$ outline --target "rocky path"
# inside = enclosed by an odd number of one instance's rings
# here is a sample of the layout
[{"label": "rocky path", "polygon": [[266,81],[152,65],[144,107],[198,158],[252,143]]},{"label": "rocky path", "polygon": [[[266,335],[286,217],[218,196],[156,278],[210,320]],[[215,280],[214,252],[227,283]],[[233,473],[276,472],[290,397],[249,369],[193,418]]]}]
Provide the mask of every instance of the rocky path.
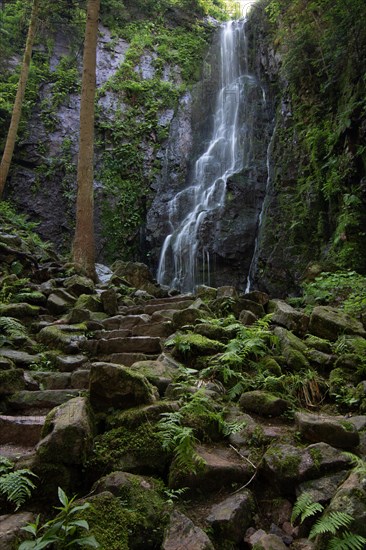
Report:
[{"label": "rocky path", "polygon": [[[39,477],[39,487],[30,509],[48,505],[61,485],[68,493],[88,494],[100,524],[104,517],[117,525],[118,540],[111,550],[152,550],[207,549],[305,550],[318,549],[317,543],[307,538],[309,527],[291,523],[291,513],[297,497],[306,491],[329,510],[337,511],[347,497],[354,531],[365,537],[366,491],[361,473],[352,473],[353,459],[343,451],[353,451],[362,463],[366,455],[366,425],[362,352],[366,335],[362,323],[328,307],[315,307],[310,316],[262,293],[239,295],[231,286],[219,289],[201,288],[195,296],[152,296],[163,292],[147,278],[138,291],[116,274],[113,283],[94,286],[92,282],[79,276],[57,277],[32,287],[39,305],[9,302],[0,307],[0,316],[18,320],[24,329],[22,337],[6,333],[0,355],[0,454],[16,461],[16,467],[30,467]],[[232,399],[227,398],[235,383],[224,377],[225,355],[232,349],[241,354],[246,337],[252,343],[255,334],[261,340],[257,351],[242,355],[239,378],[244,388]],[[0,542],[19,536],[19,528],[24,522],[24,514],[11,515],[11,529],[3,533],[0,526]],[[158,434],[160,419],[166,417],[174,446],[164,447]],[[103,548],[108,548],[108,524],[98,534]],[[268,313],[273,314],[269,328],[254,324]],[[166,483],[165,497],[156,484],[159,477]],[[130,508],[143,514],[135,525]],[[343,399],[343,406],[337,409],[336,396]],[[220,369],[212,367],[218,358],[222,361]],[[120,509],[120,498],[131,504]],[[130,534],[121,528],[131,522]],[[120,524],[114,517],[123,514]],[[3,525],[10,525],[3,515]]]}]

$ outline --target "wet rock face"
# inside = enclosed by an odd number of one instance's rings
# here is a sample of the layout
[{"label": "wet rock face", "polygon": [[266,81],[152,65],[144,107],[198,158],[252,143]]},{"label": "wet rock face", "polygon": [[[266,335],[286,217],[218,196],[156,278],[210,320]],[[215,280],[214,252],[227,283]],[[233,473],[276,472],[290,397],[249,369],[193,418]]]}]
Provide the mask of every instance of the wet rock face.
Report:
[{"label": "wet rock face", "polygon": [[[47,83],[39,90],[39,102],[30,119],[28,137],[19,144],[15,154],[13,170],[6,190],[7,194],[21,210],[26,211],[30,217],[40,221],[38,231],[42,238],[48,239],[60,246],[68,246],[73,235],[73,222],[75,215],[76,181],[76,169],[78,145],[80,98],[79,92],[71,93],[65,102],[53,109],[51,105],[53,89],[53,83]],[[125,40],[121,39],[113,42],[113,49],[110,45],[111,37],[108,29],[100,25],[97,52],[97,88],[101,87],[112,77],[123,60],[129,45]],[[81,74],[82,50],[75,45],[75,38],[68,33],[56,33],[54,49],[50,61],[50,71],[54,72],[64,57],[70,55],[76,57],[78,70]],[[121,106],[117,95],[109,92],[99,99],[98,104],[101,117],[110,120]],[[96,209],[95,213],[97,244],[97,254],[104,248],[100,238],[101,229],[100,212],[101,188],[95,181],[95,197]],[[45,126],[46,104],[51,112],[49,120]],[[75,169],[68,174],[67,164],[70,170],[73,164]]]}]

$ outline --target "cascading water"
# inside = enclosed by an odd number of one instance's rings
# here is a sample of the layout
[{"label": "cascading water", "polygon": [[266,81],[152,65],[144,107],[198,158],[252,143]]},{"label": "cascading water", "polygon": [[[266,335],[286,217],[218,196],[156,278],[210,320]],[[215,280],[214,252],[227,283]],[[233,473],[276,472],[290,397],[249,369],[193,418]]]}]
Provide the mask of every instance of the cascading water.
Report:
[{"label": "cascading water", "polygon": [[[197,158],[186,180],[186,185],[167,200],[157,198],[150,219],[154,221],[151,227],[157,227],[158,213],[165,228],[163,244],[160,248],[160,256],[157,276],[158,282],[185,292],[193,291],[197,284],[245,284],[254,248],[255,234],[265,189],[266,173],[265,159],[268,110],[266,96],[260,82],[249,69],[246,29],[248,9],[256,0],[244,0],[241,5],[245,17],[236,21],[230,21],[221,26],[209,55],[212,65],[210,82],[203,82],[199,119],[205,122],[196,129],[195,139]],[[169,176],[162,179],[166,182],[165,193],[169,193]],[[206,109],[212,105],[214,110]]]},{"label": "cascading water", "polygon": [[178,193],[167,205],[170,231],[162,246],[157,276],[158,282],[183,291],[192,291],[196,285],[201,283],[210,284],[210,254],[200,238],[200,229],[205,219],[209,216],[220,220],[225,200],[227,181],[234,174],[240,172],[249,165],[252,145],[250,131],[242,119],[241,112],[251,88],[258,85],[255,77],[248,70],[247,44],[245,30],[247,9],[255,2],[251,1],[242,2],[244,17],[238,21],[229,21],[220,28],[219,74],[218,78],[220,83],[216,97],[212,129],[206,150],[196,161],[193,172],[187,187]]}]

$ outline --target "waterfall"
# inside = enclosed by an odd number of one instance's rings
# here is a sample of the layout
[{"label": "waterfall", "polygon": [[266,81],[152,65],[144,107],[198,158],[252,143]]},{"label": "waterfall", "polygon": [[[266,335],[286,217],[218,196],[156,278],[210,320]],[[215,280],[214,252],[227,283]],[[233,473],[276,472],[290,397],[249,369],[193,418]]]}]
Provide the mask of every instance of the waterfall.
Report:
[{"label": "waterfall", "polygon": [[169,233],[166,237],[161,250],[157,276],[158,282],[183,291],[193,291],[197,284],[210,284],[211,266],[210,253],[200,237],[200,232],[206,219],[213,217],[219,225],[225,202],[227,181],[232,175],[240,172],[250,164],[252,143],[252,134],[248,124],[243,123],[242,113],[250,90],[257,85],[256,77],[248,72],[247,42],[245,32],[247,10],[254,0],[241,2],[244,17],[237,21],[230,21],[222,25],[219,30],[218,73],[217,77],[218,85],[214,106],[213,122],[204,152],[197,159],[187,186],[173,197],[167,205]]}]

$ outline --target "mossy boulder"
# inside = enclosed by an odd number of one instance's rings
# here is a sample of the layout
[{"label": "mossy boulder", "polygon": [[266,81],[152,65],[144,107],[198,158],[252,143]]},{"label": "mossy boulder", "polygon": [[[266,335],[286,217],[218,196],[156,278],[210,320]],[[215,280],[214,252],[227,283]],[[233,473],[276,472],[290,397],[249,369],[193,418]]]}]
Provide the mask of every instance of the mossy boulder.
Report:
[{"label": "mossy boulder", "polygon": [[168,519],[166,512],[166,503],[161,493],[163,485],[161,482],[149,477],[144,477],[121,471],[116,471],[100,479],[93,487],[93,493],[100,494],[110,493],[122,502],[127,513],[127,518],[128,548],[138,550],[141,548],[154,549],[160,546],[163,536],[164,529]]},{"label": "mossy boulder", "polygon": [[351,533],[360,535],[366,538],[366,480],[363,473],[352,472],[350,475],[339,488],[331,501],[327,512],[342,512],[347,513],[353,518],[351,524],[347,527]]},{"label": "mossy boulder", "polygon": [[172,488],[177,488],[188,487],[193,490],[204,490],[206,493],[222,491],[227,485],[234,486],[239,483],[238,488],[251,478],[254,469],[248,463],[238,459],[238,457],[232,450],[225,447],[221,447],[217,445],[213,448],[207,445],[197,445],[196,449],[198,460],[196,464],[196,472],[194,473],[180,461],[176,457],[172,462],[170,467],[168,484]]},{"label": "mossy boulder", "polygon": [[78,298],[74,306],[76,308],[81,309],[85,309],[91,312],[103,312],[103,306],[101,301],[99,297],[95,295],[81,294]]},{"label": "mossy boulder", "polygon": [[87,340],[85,334],[86,327],[83,323],[78,325],[52,325],[45,327],[38,333],[37,338],[38,342],[52,348],[64,351],[66,353],[78,353],[81,345]]},{"label": "mossy boulder", "polygon": [[17,369],[9,369],[5,370],[0,370],[0,398],[14,393],[23,390],[25,387],[24,373],[23,370]]},{"label": "mossy boulder", "polygon": [[262,469],[269,482],[285,494],[294,494],[297,485],[307,480],[320,478],[329,473],[350,469],[352,467],[351,460],[337,449],[323,442],[310,445],[306,448],[285,444],[274,445],[267,450],[264,456]]},{"label": "mossy boulder", "polygon": [[71,294],[64,289],[56,289],[48,296],[47,303],[47,308],[51,313],[56,315],[60,315],[66,312],[75,304],[76,298]]},{"label": "mossy boulder", "polygon": [[75,397],[62,405],[54,409],[48,414],[42,433],[42,438],[37,447],[37,454],[40,461],[50,463],[58,463],[76,465],[80,465],[85,463],[91,452],[93,439],[93,417],[92,412],[88,403],[84,397]]},{"label": "mossy boulder", "polygon": [[110,408],[125,409],[143,404],[150,404],[156,402],[157,393],[155,388],[148,381],[144,376],[126,367],[109,363],[97,362],[92,364],[90,374],[90,401],[93,408],[98,411],[106,411]]},{"label": "mossy boulder", "polygon": [[199,334],[212,340],[219,341],[223,343],[227,342],[230,338],[230,334],[223,327],[217,326],[207,322],[201,322],[196,324],[194,328],[194,333]]},{"label": "mossy boulder", "polygon": [[39,315],[40,309],[38,306],[33,305],[26,303],[17,303],[13,304],[13,303],[0,305],[0,316],[11,317],[22,320],[22,319],[31,317],[35,317]]},{"label": "mossy boulder", "polygon": [[126,410],[113,413],[106,418],[106,425],[107,429],[111,429],[119,427],[125,427],[130,429],[135,428],[147,422],[150,423],[155,423],[159,421],[163,413],[173,412],[177,412],[179,409],[178,403],[174,401],[160,401],[151,405],[144,405]]},{"label": "mossy boulder", "polygon": [[174,345],[172,351],[172,355],[180,361],[191,363],[199,356],[207,356],[226,351],[225,350],[225,345],[217,340],[212,340],[200,334],[189,333],[187,334],[178,334],[166,343],[170,346]]},{"label": "mossy boulder", "polygon": [[239,405],[244,412],[254,413],[266,417],[274,417],[279,416],[286,411],[291,409],[291,403],[268,392],[259,390],[256,390],[248,392],[242,394],[239,401]]},{"label": "mossy boulder", "polygon": [[217,295],[217,289],[213,287],[211,287],[204,285],[200,285],[196,287],[196,296],[206,302],[210,301],[215,299]]},{"label": "mossy boulder", "polygon": [[145,264],[136,262],[124,262],[119,260],[113,264],[112,268],[114,273],[114,277],[122,277],[128,284],[137,289],[143,290],[156,297],[164,295],[164,293],[160,287],[156,284],[149,269]]},{"label": "mossy boulder", "polygon": [[308,347],[316,350],[326,354],[332,354],[333,350],[332,344],[329,340],[313,335],[309,334],[305,337],[304,342]]},{"label": "mossy boulder", "polygon": [[313,309],[310,319],[309,328],[310,333],[320,337],[333,341],[337,340],[338,336],[345,334],[361,336],[366,339],[366,331],[361,322],[338,309],[328,306],[318,306]]},{"label": "mossy boulder", "polygon": [[270,300],[267,306],[267,311],[272,314],[271,321],[275,324],[282,326],[295,333],[303,336],[307,331],[309,323],[309,317],[302,312],[295,309],[285,301],[276,299],[277,300]]},{"label": "mossy boulder", "polygon": [[133,428],[128,428],[124,426],[113,429],[95,438],[93,452],[87,466],[88,472],[88,476],[94,480],[102,474],[108,473],[119,470],[137,474],[148,475],[162,475],[166,469],[167,463],[170,457],[163,448],[161,441],[154,424],[146,423]]},{"label": "mossy boulder", "polygon": [[163,395],[168,385],[177,377],[179,370],[171,365],[157,360],[146,360],[134,363],[130,368],[133,371],[145,376],[150,383],[158,388],[160,394]]},{"label": "mossy boulder", "polygon": [[68,291],[77,296],[90,294],[94,294],[95,287],[94,282],[89,278],[78,275],[74,275],[64,280],[64,286]]},{"label": "mossy boulder", "polygon": [[172,321],[174,329],[176,330],[186,325],[193,325],[197,323],[200,319],[204,319],[206,316],[205,312],[199,309],[189,307],[185,309],[174,312],[172,317]]},{"label": "mossy boulder", "polygon": [[297,428],[303,438],[311,442],[325,442],[335,447],[345,449],[350,449],[357,446],[360,440],[358,432],[352,423],[343,418],[336,418],[323,415],[318,415],[303,413],[296,413],[295,420]]}]

